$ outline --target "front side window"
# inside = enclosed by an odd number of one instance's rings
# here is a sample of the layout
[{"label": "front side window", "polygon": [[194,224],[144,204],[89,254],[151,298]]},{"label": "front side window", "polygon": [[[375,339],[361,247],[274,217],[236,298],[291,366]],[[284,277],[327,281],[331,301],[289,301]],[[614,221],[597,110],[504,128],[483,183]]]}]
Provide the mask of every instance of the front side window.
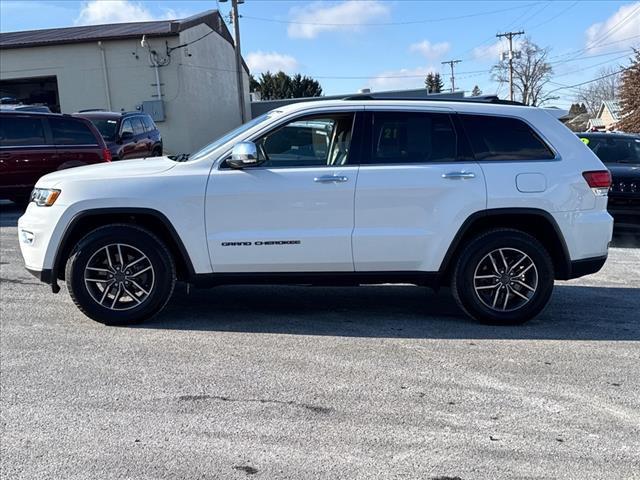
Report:
[{"label": "front side window", "polygon": [[49,120],[53,136],[54,145],[96,145],[97,143],[93,133],[85,123],[81,121],[64,118],[50,118]]},{"label": "front side window", "polygon": [[457,137],[449,115],[442,113],[414,112],[374,112],[372,126],[372,150],[369,158],[364,158],[362,163],[371,164],[400,164],[446,162],[455,161],[457,153]]},{"label": "front side window", "polygon": [[21,116],[10,117],[4,116],[0,118],[0,146],[6,147],[11,146],[31,146],[42,145],[46,144],[42,122],[40,118],[20,117]]},{"label": "front side window", "polygon": [[278,128],[255,140],[258,150],[258,155],[263,167],[301,167],[324,166],[339,166],[347,164],[350,150],[354,117],[353,113],[336,113],[338,114],[317,115],[297,119]]},{"label": "front side window", "polygon": [[640,138],[628,137],[630,138],[612,137],[607,137],[606,134],[602,136],[590,136],[581,137],[583,142],[587,144],[599,158],[604,163],[627,163],[640,164]]},{"label": "front side window", "polygon": [[131,121],[131,119],[125,119],[122,123],[121,132],[121,136],[123,136],[126,134],[134,135],[134,130],[133,125]]},{"label": "front side window", "polygon": [[534,131],[522,120],[506,117],[483,115],[475,115],[461,114],[460,118],[471,144],[476,160],[480,161],[497,160],[509,161],[514,160],[547,160],[556,158],[554,154]]}]

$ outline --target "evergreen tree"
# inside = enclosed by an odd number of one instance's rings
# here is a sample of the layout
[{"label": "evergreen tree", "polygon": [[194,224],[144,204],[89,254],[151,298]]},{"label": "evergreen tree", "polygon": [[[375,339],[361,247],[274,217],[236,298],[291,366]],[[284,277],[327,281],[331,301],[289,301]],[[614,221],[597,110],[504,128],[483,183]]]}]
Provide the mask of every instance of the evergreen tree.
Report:
[{"label": "evergreen tree", "polygon": [[429,72],[425,79],[425,87],[429,93],[441,93],[444,85],[439,73],[434,73]]},{"label": "evergreen tree", "polygon": [[640,50],[634,50],[635,56],[630,66],[622,72],[619,99],[621,110],[621,120],[617,123],[617,128],[625,132],[640,133]]},{"label": "evergreen tree", "polygon": [[297,74],[292,77],[281,71],[274,74],[268,71],[262,74],[258,80],[252,77],[250,79],[250,85],[251,91],[259,91],[262,100],[268,100],[294,98],[317,97],[322,95],[322,88],[318,82],[310,77],[304,76]]},{"label": "evergreen tree", "polygon": [[482,95],[482,92],[478,85],[475,85],[471,93],[471,96],[478,96]]}]

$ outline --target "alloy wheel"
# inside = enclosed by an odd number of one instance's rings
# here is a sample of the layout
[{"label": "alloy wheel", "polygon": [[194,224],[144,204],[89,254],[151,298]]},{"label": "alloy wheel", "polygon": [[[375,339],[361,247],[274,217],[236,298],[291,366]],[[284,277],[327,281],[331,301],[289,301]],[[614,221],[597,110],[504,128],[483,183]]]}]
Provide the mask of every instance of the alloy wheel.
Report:
[{"label": "alloy wheel", "polygon": [[84,271],[84,283],[93,300],[103,307],[113,310],[119,311],[132,309],[144,303],[149,297],[155,285],[155,272],[151,261],[142,251],[130,245],[121,243],[117,243],[104,246],[95,252],[88,261]]},{"label": "alloy wheel", "polygon": [[538,287],[538,272],[535,264],[531,257],[520,250],[512,248],[500,248],[492,251],[482,258],[475,269],[473,281],[476,295],[485,306],[495,311],[508,312],[517,310],[527,304],[534,296]]}]

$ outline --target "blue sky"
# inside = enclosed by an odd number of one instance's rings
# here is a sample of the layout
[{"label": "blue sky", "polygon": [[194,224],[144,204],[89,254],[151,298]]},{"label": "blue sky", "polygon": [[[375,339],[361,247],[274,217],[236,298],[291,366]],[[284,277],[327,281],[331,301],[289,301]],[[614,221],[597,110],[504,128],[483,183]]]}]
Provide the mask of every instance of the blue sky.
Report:
[{"label": "blue sky", "polygon": [[[551,48],[550,59],[554,68],[553,89],[597,78],[600,69],[609,66],[617,67],[627,64],[632,46],[640,47],[640,1],[437,1],[383,0],[298,2],[291,1],[247,0],[240,6],[243,55],[254,72],[283,69],[289,73],[301,72],[320,80],[326,94],[353,92],[366,86],[376,90],[422,87],[424,75],[430,71],[441,71],[448,88],[449,70],[440,62],[451,59],[463,60],[457,65],[456,86],[469,92],[477,83],[484,93],[506,94],[508,88],[492,81],[488,71],[507,44],[496,39],[495,33],[511,30],[524,30],[539,46]],[[218,7],[216,0],[200,1],[177,0],[166,1],[98,0],[88,1],[0,0],[0,28],[1,32],[102,23],[177,18]],[[556,92],[563,97],[556,104],[566,106],[573,98],[575,90],[566,89]],[[219,8],[225,15],[230,11],[229,2],[220,2]]]}]

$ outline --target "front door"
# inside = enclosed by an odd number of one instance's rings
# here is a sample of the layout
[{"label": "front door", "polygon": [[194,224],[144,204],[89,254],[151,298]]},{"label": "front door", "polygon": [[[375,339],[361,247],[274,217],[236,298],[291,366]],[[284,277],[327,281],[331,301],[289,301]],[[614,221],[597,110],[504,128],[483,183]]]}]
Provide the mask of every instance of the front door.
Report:
[{"label": "front door", "polygon": [[352,112],[329,112],[293,119],[252,140],[256,143],[262,164],[257,167],[235,170],[227,167],[224,162],[213,169],[207,189],[206,206],[207,237],[214,272],[293,272],[354,271],[350,236],[353,230],[354,196],[358,167],[355,161],[357,140],[356,115]]},{"label": "front door", "polygon": [[454,118],[448,111],[410,111],[404,112],[379,110],[367,113],[365,122],[368,127],[358,179],[355,203],[355,225],[353,237],[355,271],[433,272],[438,270],[446,252],[461,225],[472,213],[486,208],[485,183],[481,167],[471,159],[467,144],[454,127]]}]

